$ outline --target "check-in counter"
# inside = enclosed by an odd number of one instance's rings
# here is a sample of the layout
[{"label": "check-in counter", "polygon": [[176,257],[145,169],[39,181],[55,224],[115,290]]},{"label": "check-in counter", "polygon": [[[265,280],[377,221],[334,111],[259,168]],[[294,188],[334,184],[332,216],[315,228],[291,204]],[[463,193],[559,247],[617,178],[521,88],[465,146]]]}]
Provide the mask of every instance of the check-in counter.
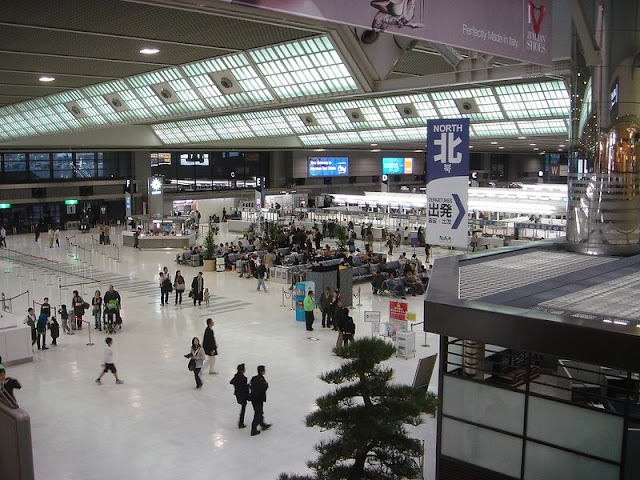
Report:
[{"label": "check-in counter", "polygon": [[[481,250],[496,248],[505,247],[505,242],[504,238],[490,237],[478,237],[477,243],[478,243],[476,251]],[[471,245],[472,238],[473,237],[469,236],[468,241],[469,248],[471,248],[470,243]]]},{"label": "check-in counter", "polygon": [[228,220],[228,232],[235,232],[242,233],[249,230],[251,222],[243,220]]},{"label": "check-in counter", "polygon": [[31,339],[31,328],[27,325],[23,324],[22,318],[7,312],[2,312],[0,315],[0,355],[4,364],[9,365],[29,362],[33,360],[33,355]]},{"label": "check-in counter", "polygon": [[[173,248],[178,249],[189,248],[196,243],[196,233],[192,233],[187,235],[165,235],[161,236],[141,234],[138,240],[138,248],[143,249]],[[134,243],[134,232],[124,231],[122,234],[123,246],[128,246],[133,247]]]}]

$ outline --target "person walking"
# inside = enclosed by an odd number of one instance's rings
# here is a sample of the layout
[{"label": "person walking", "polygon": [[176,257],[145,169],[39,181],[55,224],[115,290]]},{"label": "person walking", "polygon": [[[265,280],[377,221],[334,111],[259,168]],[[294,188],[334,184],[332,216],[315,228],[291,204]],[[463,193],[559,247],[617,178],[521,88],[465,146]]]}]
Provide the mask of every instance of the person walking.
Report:
[{"label": "person walking", "polygon": [[116,367],[113,358],[114,358],[113,351],[112,347],[113,341],[111,337],[107,337],[105,340],[106,346],[104,350],[103,365],[103,369],[99,376],[95,381],[98,385],[102,385],[101,379],[109,370],[114,375],[116,384],[123,384],[125,381],[120,380],[118,376]]},{"label": "person walking", "polygon": [[[74,290],[73,293],[72,303],[74,318],[72,324],[72,328],[80,330],[82,329],[83,316],[85,312],[89,305],[82,298],[77,290]],[[77,328],[73,328],[74,325]]]},{"label": "person walking", "polygon": [[257,287],[257,291],[260,291],[261,285],[264,290],[265,293],[267,293],[267,288],[265,283],[266,267],[264,266],[264,262],[260,262],[256,269],[256,273],[258,281]]},{"label": "person walking", "polygon": [[261,431],[257,429],[259,425],[264,430],[270,429],[271,425],[264,422],[264,404],[266,401],[266,392],[268,388],[268,384],[264,376],[266,372],[266,369],[264,365],[257,366],[257,375],[252,378],[250,383],[251,395],[251,400],[254,412],[254,416],[251,427],[251,436],[259,435]]},{"label": "person walking", "polygon": [[33,349],[33,345],[36,344],[37,338],[37,331],[36,327],[37,319],[35,314],[35,310],[33,308],[29,308],[27,317],[25,318],[24,323],[28,325],[31,329],[32,347]]},{"label": "person walking", "polygon": [[50,324],[50,333],[52,341],[51,342],[52,345],[57,346],[57,339],[59,336],[59,324],[57,321],[55,316],[54,315],[51,319]]},{"label": "person walking", "polygon": [[60,247],[59,239],[60,235],[60,230],[56,228],[55,232],[54,233],[55,242],[57,247]]},{"label": "person walking", "polygon": [[66,334],[70,335],[74,335],[74,333],[72,333],[68,323],[69,317],[69,313],[68,313],[66,305],[62,304],[60,309],[58,309],[58,313],[60,316],[62,323],[63,333]]},{"label": "person walking", "polygon": [[244,363],[237,366],[237,372],[229,383],[234,386],[234,394],[238,403],[241,407],[238,423],[238,429],[246,428],[244,421],[247,402],[249,398],[250,391],[245,373],[246,369]]},{"label": "person walking", "polygon": [[[203,365],[205,355],[203,349],[200,344],[198,337],[192,337],[192,343],[190,353],[184,356],[190,359],[189,369],[193,371],[196,385],[196,391],[202,387],[202,381],[200,378],[200,372]],[[191,361],[194,361],[192,366]]]},{"label": "person walking", "polygon": [[34,225],[34,229],[35,241],[37,242],[39,238],[40,234],[40,225],[41,224],[37,223]]},{"label": "person walking", "polygon": [[91,301],[92,309],[92,313],[94,317],[94,329],[102,330],[101,320],[103,300],[100,290],[96,290],[93,297]]},{"label": "person walking", "polygon": [[314,313],[313,311],[315,306],[314,295],[313,291],[309,291],[306,297],[305,297],[303,306],[305,315],[306,327],[306,331],[313,331]]},{"label": "person walking", "polygon": [[204,289],[204,280],[202,276],[202,272],[198,272],[197,276],[193,278],[193,280],[191,285],[191,289],[193,298],[193,303],[195,307],[197,301],[199,306],[202,304]]},{"label": "person walking", "polygon": [[185,289],[185,278],[181,275],[181,271],[177,269],[174,280],[175,298],[175,304],[182,304],[182,296]]},{"label": "person walking", "polygon": [[0,247],[7,247],[6,240],[6,230],[3,225],[1,228],[0,226]]},{"label": "person walking", "polygon": [[49,248],[53,248],[54,238],[54,231],[52,227],[48,229],[48,236]]},{"label": "person walking", "polygon": [[344,346],[347,346],[349,343],[354,341],[355,329],[355,324],[352,317],[349,314],[349,308],[343,308],[342,310],[343,314],[341,323]]},{"label": "person walking", "polygon": [[333,299],[333,295],[329,287],[325,287],[325,289],[321,297],[320,302],[320,307],[322,314],[322,328],[329,327],[330,329],[332,322],[332,317],[331,313]]},{"label": "person walking", "polygon": [[206,370],[205,365],[207,365],[209,370],[209,375],[218,374],[214,370],[216,357],[218,354],[217,345],[213,328],[214,326],[214,322],[212,318],[208,318],[206,321],[207,326],[203,335],[202,346],[206,356],[205,361],[202,366],[202,370]]},{"label": "person walking", "polygon": [[169,294],[172,290],[171,277],[167,267],[164,267],[162,271],[159,274],[159,284],[161,292],[161,306],[168,304],[168,300]]},{"label": "person walking", "polygon": [[47,351],[46,342],[46,331],[48,323],[48,318],[45,312],[41,312],[37,320],[36,326],[37,334],[37,346],[38,350],[42,349]]},{"label": "person walking", "polygon": [[393,234],[390,234],[389,238],[387,241],[388,251],[388,255],[393,255],[393,249],[395,242]]}]

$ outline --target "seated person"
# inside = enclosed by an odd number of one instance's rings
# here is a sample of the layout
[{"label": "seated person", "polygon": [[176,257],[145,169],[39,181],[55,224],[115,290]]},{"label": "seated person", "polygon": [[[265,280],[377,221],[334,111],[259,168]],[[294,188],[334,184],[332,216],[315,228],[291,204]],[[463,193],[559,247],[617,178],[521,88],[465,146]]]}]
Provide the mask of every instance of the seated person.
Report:
[{"label": "seated person", "polygon": [[406,299],[405,292],[406,287],[403,279],[396,279],[393,274],[390,274],[389,278],[383,283],[383,287],[391,293]]},{"label": "seated person", "polygon": [[414,296],[418,294],[424,294],[425,288],[421,281],[419,280],[415,274],[415,272],[411,271],[405,275],[404,281],[410,293]]},{"label": "seated person", "polygon": [[372,272],[373,276],[371,280],[372,290],[374,295],[377,295],[379,291],[383,291],[383,285],[386,279],[386,277],[381,273],[376,272]]}]

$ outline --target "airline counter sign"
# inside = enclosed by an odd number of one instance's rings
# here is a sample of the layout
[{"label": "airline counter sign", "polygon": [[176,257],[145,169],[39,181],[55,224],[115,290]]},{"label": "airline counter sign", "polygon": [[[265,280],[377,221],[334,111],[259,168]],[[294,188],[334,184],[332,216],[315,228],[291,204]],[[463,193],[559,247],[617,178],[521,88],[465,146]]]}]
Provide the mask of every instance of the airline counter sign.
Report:
[{"label": "airline counter sign", "polygon": [[467,247],[467,220],[469,157],[469,118],[433,120],[427,121],[427,207],[426,240],[428,244],[463,248]]}]

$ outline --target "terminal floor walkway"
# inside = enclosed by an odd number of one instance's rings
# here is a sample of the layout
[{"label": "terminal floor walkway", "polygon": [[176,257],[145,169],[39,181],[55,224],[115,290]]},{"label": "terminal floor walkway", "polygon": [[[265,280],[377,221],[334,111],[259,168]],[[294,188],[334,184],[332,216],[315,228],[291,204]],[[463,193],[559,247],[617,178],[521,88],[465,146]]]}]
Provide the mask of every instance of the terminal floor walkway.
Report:
[{"label": "terminal floor walkway", "polygon": [[[314,400],[331,389],[317,378],[320,373],[338,367],[339,359],[331,354],[337,333],[321,327],[318,312],[313,332],[305,331],[304,322],[296,322],[288,304],[281,308],[283,284],[267,282],[269,293],[256,292],[256,280],[241,278],[231,272],[203,274],[212,295],[210,306],[195,307],[185,293],[182,305],[174,306],[172,293],[169,305],[161,308],[157,280],[159,270],[166,265],[173,276],[176,269],[174,250],[139,251],[121,246],[119,262],[94,251],[90,260],[71,257],[64,247],[51,249],[43,236],[37,244],[31,235],[7,237],[9,249],[52,260],[20,259],[17,253],[0,255],[3,277],[0,288],[8,298],[28,289],[31,302],[49,296],[51,304],[70,303],[72,290],[79,289],[88,302],[96,288],[104,292],[111,283],[123,298],[124,328],[114,336],[115,362],[125,385],[115,385],[111,374],[105,375],[102,387],[93,383],[101,368],[105,334],[91,329],[92,346],[88,346],[88,326],[73,336],[61,335],[57,346],[45,351],[35,350],[33,363],[8,367],[8,375],[19,379],[24,388],[16,392],[19,403],[31,416],[36,478],[49,480],[178,479],[276,479],[280,472],[306,473],[305,461],[316,458],[314,445],[331,434],[304,427],[304,416],[314,408]],[[255,438],[237,427],[238,406],[229,383],[238,363],[245,363],[249,379],[259,364],[266,364],[269,387],[264,417],[274,427]],[[213,317],[219,350],[215,369],[219,375],[203,375],[204,389],[194,392],[195,382],[184,357],[194,336],[202,337],[207,317]],[[412,383],[418,359],[437,352],[438,338],[429,335],[429,347],[422,347],[424,336],[418,333],[416,359],[390,359],[398,382]],[[370,326],[362,321],[364,310],[389,311],[389,297],[372,296],[369,284],[362,284],[361,306],[351,310],[359,336],[370,334]],[[415,437],[426,440],[425,479],[434,478],[435,419],[425,417],[425,424],[412,430]],[[424,297],[408,297],[409,309],[422,319]],[[188,285],[199,268],[179,266]],[[14,313],[23,317],[28,302],[22,298],[13,305]],[[77,235],[74,241],[90,250],[91,234]],[[218,243],[237,239],[235,235],[222,233],[215,239]],[[245,423],[249,424],[254,413],[248,405]],[[431,389],[436,390],[437,376],[432,376]],[[409,256],[414,252],[410,247],[402,248]],[[425,251],[417,251],[423,261]]]}]

